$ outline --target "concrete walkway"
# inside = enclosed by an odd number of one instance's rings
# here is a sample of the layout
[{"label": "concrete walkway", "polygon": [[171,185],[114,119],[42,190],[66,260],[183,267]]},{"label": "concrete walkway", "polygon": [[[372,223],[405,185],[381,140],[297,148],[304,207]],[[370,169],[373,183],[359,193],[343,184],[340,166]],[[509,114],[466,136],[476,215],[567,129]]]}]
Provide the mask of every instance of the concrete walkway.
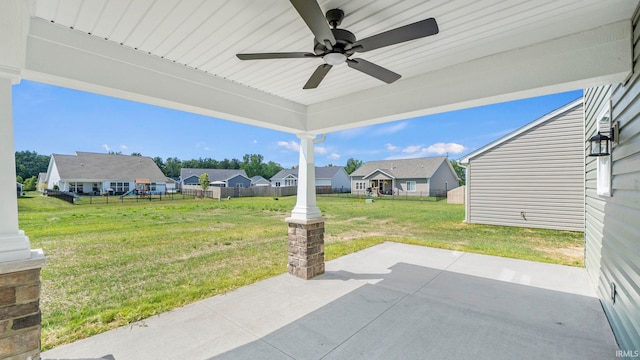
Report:
[{"label": "concrete walkway", "polygon": [[97,359],[132,360],[157,359],[493,359],[615,359],[616,342],[585,269],[393,243],[385,243],[326,263],[326,274],[307,281],[285,274],[151,318],[43,353],[41,359]]}]

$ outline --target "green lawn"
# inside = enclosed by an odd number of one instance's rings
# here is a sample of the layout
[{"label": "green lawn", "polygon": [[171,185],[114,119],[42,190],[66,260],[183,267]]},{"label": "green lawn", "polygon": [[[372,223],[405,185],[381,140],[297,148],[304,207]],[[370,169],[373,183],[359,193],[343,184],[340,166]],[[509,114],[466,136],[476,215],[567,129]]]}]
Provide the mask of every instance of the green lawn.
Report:
[{"label": "green lawn", "polygon": [[[287,226],[284,220],[295,204],[295,198],[237,198],[221,201],[209,199],[168,199],[136,202],[132,201],[91,204],[84,200],[75,205],[32,193],[19,200],[20,226],[30,238],[32,248],[43,248],[48,263],[42,272],[42,346],[44,350],[92,335],[285,272],[287,259]],[[318,197],[318,205],[326,216],[325,251],[328,260],[386,241],[392,241],[578,266],[582,266],[583,233],[574,232],[463,224],[464,210],[463,205],[449,205],[444,201],[377,200],[371,204],[356,198]]]}]

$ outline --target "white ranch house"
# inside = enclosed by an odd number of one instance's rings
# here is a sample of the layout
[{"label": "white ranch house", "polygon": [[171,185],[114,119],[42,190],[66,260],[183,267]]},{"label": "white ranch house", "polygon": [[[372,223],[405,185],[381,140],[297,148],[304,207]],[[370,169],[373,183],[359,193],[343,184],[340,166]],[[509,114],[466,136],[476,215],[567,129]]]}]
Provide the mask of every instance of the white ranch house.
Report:
[{"label": "white ranch house", "polygon": [[143,190],[147,193],[156,194],[163,194],[167,192],[167,178],[150,157],[84,152],[76,152],[75,155],[52,154],[45,179],[46,189],[53,189],[57,186],[60,191],[66,191],[78,194],[103,195],[120,195],[130,193],[136,190]]},{"label": "white ranch house", "polygon": [[[242,62],[235,54],[259,51],[313,51],[315,37],[322,44],[336,44],[323,24],[313,32],[289,1],[223,1],[130,1],[96,1],[2,0],[0,10],[0,184],[15,182],[12,86],[24,79],[97,93],[289,133],[300,139],[296,203],[286,220],[292,248],[288,249],[288,273],[305,279],[324,273],[324,223],[333,221],[324,217],[316,202],[315,149],[322,135],[410,118],[577,89],[585,89],[584,147],[596,133],[616,134],[608,156],[585,157],[585,264],[621,350],[632,355],[640,349],[640,241],[640,164],[640,31],[639,0],[589,0],[456,2],[448,0],[433,0],[320,2],[318,14],[339,6],[347,15],[342,24],[362,39],[433,16],[438,22],[439,34],[356,55],[402,76],[390,85],[354,69],[352,62],[333,66],[319,58],[276,60]],[[0,188],[0,284],[21,274],[38,279],[46,258],[45,250],[32,248],[29,236],[20,229],[16,194],[7,186]],[[0,339],[12,349],[25,344],[21,336],[25,331],[40,333],[38,320],[20,333],[0,325]],[[25,317],[39,319],[39,294],[27,310],[7,296],[5,304],[24,311],[12,312],[6,323]],[[39,341],[3,356],[17,358],[39,358]],[[334,66],[315,90],[302,89],[316,68],[327,70]],[[66,126],[63,118],[55,126]]]}]

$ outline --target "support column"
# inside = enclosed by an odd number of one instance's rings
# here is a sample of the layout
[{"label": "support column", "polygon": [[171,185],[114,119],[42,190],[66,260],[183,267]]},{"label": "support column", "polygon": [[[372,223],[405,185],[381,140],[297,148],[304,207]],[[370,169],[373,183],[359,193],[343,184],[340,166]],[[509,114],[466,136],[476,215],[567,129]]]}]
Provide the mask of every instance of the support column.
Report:
[{"label": "support column", "polygon": [[16,177],[12,103],[12,84],[19,82],[21,70],[24,66],[27,34],[29,27],[31,2],[19,0],[2,0],[0,4],[0,61],[0,359],[40,359],[41,314],[39,306],[40,288],[40,269],[45,265],[45,259],[41,250],[32,251],[28,237],[19,229],[18,218],[17,195],[14,185]]},{"label": "support column", "polygon": [[298,173],[297,201],[290,218],[285,219],[289,224],[288,237],[289,241],[288,262],[288,272],[293,275],[307,280],[324,272],[324,218],[322,218],[320,209],[316,205],[315,171],[314,154],[314,146],[315,134],[302,134],[297,136],[301,139]]}]

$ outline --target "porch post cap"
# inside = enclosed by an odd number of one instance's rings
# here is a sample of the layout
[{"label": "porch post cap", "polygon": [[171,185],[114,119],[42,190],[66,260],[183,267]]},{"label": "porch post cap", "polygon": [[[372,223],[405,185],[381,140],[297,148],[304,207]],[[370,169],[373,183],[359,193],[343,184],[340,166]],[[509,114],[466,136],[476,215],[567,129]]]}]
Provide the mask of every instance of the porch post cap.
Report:
[{"label": "porch post cap", "polygon": [[324,222],[327,221],[325,217],[316,218],[312,219],[302,219],[290,217],[286,218],[285,217],[285,221],[289,223],[299,224],[306,225]]},{"label": "porch post cap", "polygon": [[30,270],[45,267],[46,259],[42,249],[35,249],[30,251],[31,257],[28,259],[12,261],[4,262],[0,262],[0,274],[3,274],[15,272]]}]

